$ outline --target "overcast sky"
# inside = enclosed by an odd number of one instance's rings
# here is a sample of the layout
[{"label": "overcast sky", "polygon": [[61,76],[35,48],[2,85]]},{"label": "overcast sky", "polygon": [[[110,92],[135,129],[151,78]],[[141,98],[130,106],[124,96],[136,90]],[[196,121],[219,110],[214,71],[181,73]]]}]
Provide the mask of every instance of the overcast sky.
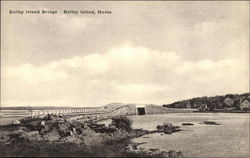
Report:
[{"label": "overcast sky", "polygon": [[[245,1],[237,2],[225,2],[169,1],[147,2],[143,1],[133,2],[121,2],[117,1],[101,2],[34,2],[8,2],[4,1],[1,8],[1,106],[34,106],[38,105],[67,106],[99,106],[114,102],[163,104],[194,97],[204,96],[223,95],[229,93],[244,93],[249,91],[249,2]],[[51,15],[18,15],[8,14],[9,10],[36,10],[40,9],[57,10],[59,14]],[[101,15],[63,15],[63,9],[88,10],[110,10],[113,14]]]}]

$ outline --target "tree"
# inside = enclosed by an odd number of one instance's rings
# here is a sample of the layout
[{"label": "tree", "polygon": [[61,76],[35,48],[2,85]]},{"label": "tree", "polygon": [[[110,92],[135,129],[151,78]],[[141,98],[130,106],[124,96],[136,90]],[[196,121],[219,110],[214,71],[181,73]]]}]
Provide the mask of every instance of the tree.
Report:
[{"label": "tree", "polygon": [[132,120],[125,116],[120,116],[112,118],[111,126],[112,125],[114,125],[116,128],[124,130],[129,131],[132,129]]}]

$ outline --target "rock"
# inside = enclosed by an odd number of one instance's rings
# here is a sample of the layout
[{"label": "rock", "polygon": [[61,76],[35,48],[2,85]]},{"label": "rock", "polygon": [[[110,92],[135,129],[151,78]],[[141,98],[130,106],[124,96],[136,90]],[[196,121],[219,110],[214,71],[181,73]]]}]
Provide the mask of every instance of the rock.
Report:
[{"label": "rock", "polygon": [[169,152],[163,151],[160,153],[161,157],[165,158],[169,158]]},{"label": "rock", "polygon": [[130,152],[134,151],[134,149],[132,145],[130,143],[125,149],[125,151],[130,151]]},{"label": "rock", "polygon": [[45,125],[40,131],[41,134],[45,134],[49,132],[50,130],[51,132],[51,129],[49,125]]},{"label": "rock", "polygon": [[156,126],[158,127],[156,127],[158,131],[163,131],[163,126],[159,125]]},{"label": "rock", "polygon": [[12,131],[8,134],[11,135],[21,135],[27,132],[21,129],[17,129],[19,130]]},{"label": "rock", "polygon": [[14,125],[20,125],[22,123],[18,120],[14,121],[11,123]]},{"label": "rock", "polygon": [[148,149],[152,155],[157,155],[161,153],[159,149]]},{"label": "rock", "polygon": [[182,125],[187,126],[191,126],[195,124],[191,123],[182,123]]},{"label": "rock", "polygon": [[184,158],[184,157],[181,151],[179,151],[178,153],[177,151],[178,158]]},{"label": "rock", "polygon": [[71,128],[70,130],[71,126],[71,124],[69,122],[66,122],[58,124],[59,129],[59,133],[63,136],[67,136],[70,135]]},{"label": "rock", "polygon": [[41,126],[45,126],[45,121],[41,121]]},{"label": "rock", "polygon": [[51,120],[52,118],[53,117],[49,114],[47,114],[44,118],[44,120]]},{"label": "rock", "polygon": [[76,132],[76,128],[73,128],[72,131],[73,134],[78,134]]},{"label": "rock", "polygon": [[74,136],[68,136],[62,139],[61,140],[61,141],[71,143],[82,144],[83,142],[81,139],[77,138]]},{"label": "rock", "polygon": [[138,145],[136,144],[132,144],[132,148],[135,150],[139,149],[138,148]]},{"label": "rock", "polygon": [[171,134],[175,132],[180,131],[179,127],[178,126],[174,126],[170,123],[164,122],[162,126],[160,125],[157,126],[157,131],[160,132],[164,132],[166,134]]},{"label": "rock", "polygon": [[177,158],[178,155],[176,151],[174,150],[172,150],[168,152],[169,154],[169,158]]},{"label": "rock", "polygon": [[40,131],[42,127],[41,124],[41,120],[36,120],[32,121],[32,120],[29,122],[24,123],[24,127],[25,127],[30,130],[33,131]]},{"label": "rock", "polygon": [[168,152],[169,156],[169,158],[184,158],[184,157],[181,151],[177,152],[174,150],[172,150]]},{"label": "rock", "polygon": [[27,132],[23,133],[20,137],[26,140],[30,140],[28,141],[33,140],[41,140],[42,139],[41,136],[40,136],[38,131],[30,131],[32,132]]},{"label": "rock", "polygon": [[44,135],[44,138],[49,141],[59,141],[61,137],[58,131],[54,129],[55,130],[53,130],[49,132],[45,134],[47,135]]},{"label": "rock", "polygon": [[0,131],[0,143],[6,142],[10,139],[9,132],[10,131]]},{"label": "rock", "polygon": [[20,130],[28,132],[26,131],[30,131],[25,127],[20,127]]},{"label": "rock", "polygon": [[171,129],[167,128],[165,128],[164,131],[165,134],[172,134],[173,132]]},{"label": "rock", "polygon": [[84,128],[86,129],[82,130],[82,134],[80,135],[87,136],[91,136],[96,134],[95,131],[89,128]]},{"label": "rock", "polygon": [[214,121],[203,121],[204,124],[209,125],[220,125],[220,124]]}]

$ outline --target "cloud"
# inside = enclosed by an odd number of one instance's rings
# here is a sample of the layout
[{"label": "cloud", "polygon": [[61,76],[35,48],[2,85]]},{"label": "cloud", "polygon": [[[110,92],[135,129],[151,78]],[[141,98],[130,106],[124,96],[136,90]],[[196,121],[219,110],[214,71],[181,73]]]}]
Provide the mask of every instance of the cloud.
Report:
[{"label": "cloud", "polygon": [[41,67],[37,67],[33,65],[29,64],[24,64],[18,67],[12,67],[8,68],[4,71],[3,75],[6,75],[6,78],[12,80],[21,80],[29,84],[36,84],[40,82],[49,82],[58,80],[62,80],[67,79],[67,74],[61,70],[56,70],[52,67],[48,65]]},{"label": "cloud", "polygon": [[[31,103],[53,105],[55,102],[62,105],[102,105],[107,103],[120,101],[127,102],[137,102],[161,104],[179,99],[204,95],[213,95],[229,93],[242,93],[248,91],[248,69],[247,64],[237,59],[226,58],[221,60],[201,59],[203,60],[191,61],[183,58],[176,52],[163,52],[152,50],[148,48],[135,46],[129,42],[105,52],[92,54],[63,59],[40,66],[36,66],[29,64],[25,64],[18,66],[5,68],[3,72],[3,81],[8,92],[3,97],[4,103],[10,102],[10,96],[13,97],[21,103]],[[37,94],[30,100],[32,94]],[[17,87],[24,87],[21,89],[14,89]],[[29,92],[23,93],[29,88]],[[43,89],[43,93],[38,92]],[[50,100],[45,98],[50,96]],[[22,93],[22,98],[19,97]]]}]

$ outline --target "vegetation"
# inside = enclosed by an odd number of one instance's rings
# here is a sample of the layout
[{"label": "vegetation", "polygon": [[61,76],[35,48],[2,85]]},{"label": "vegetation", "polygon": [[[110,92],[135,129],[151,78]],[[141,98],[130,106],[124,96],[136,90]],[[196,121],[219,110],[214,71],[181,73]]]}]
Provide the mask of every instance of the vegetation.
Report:
[{"label": "vegetation", "polygon": [[185,105],[189,103],[191,106],[191,108],[198,108],[203,104],[205,104],[206,105],[208,109],[206,110],[211,111],[222,110],[228,108],[234,108],[235,110],[239,110],[239,105],[240,107],[239,100],[243,100],[249,97],[250,97],[250,93],[245,93],[243,94],[229,94],[222,96],[216,96],[206,97],[208,96],[199,97],[181,101],[176,102],[169,104],[163,104],[163,107],[174,108],[186,108]]},{"label": "vegetation", "polygon": [[112,118],[111,126],[112,125],[116,127],[116,128],[128,131],[131,131],[132,129],[132,120],[125,116],[118,116],[120,117],[116,117]]}]

